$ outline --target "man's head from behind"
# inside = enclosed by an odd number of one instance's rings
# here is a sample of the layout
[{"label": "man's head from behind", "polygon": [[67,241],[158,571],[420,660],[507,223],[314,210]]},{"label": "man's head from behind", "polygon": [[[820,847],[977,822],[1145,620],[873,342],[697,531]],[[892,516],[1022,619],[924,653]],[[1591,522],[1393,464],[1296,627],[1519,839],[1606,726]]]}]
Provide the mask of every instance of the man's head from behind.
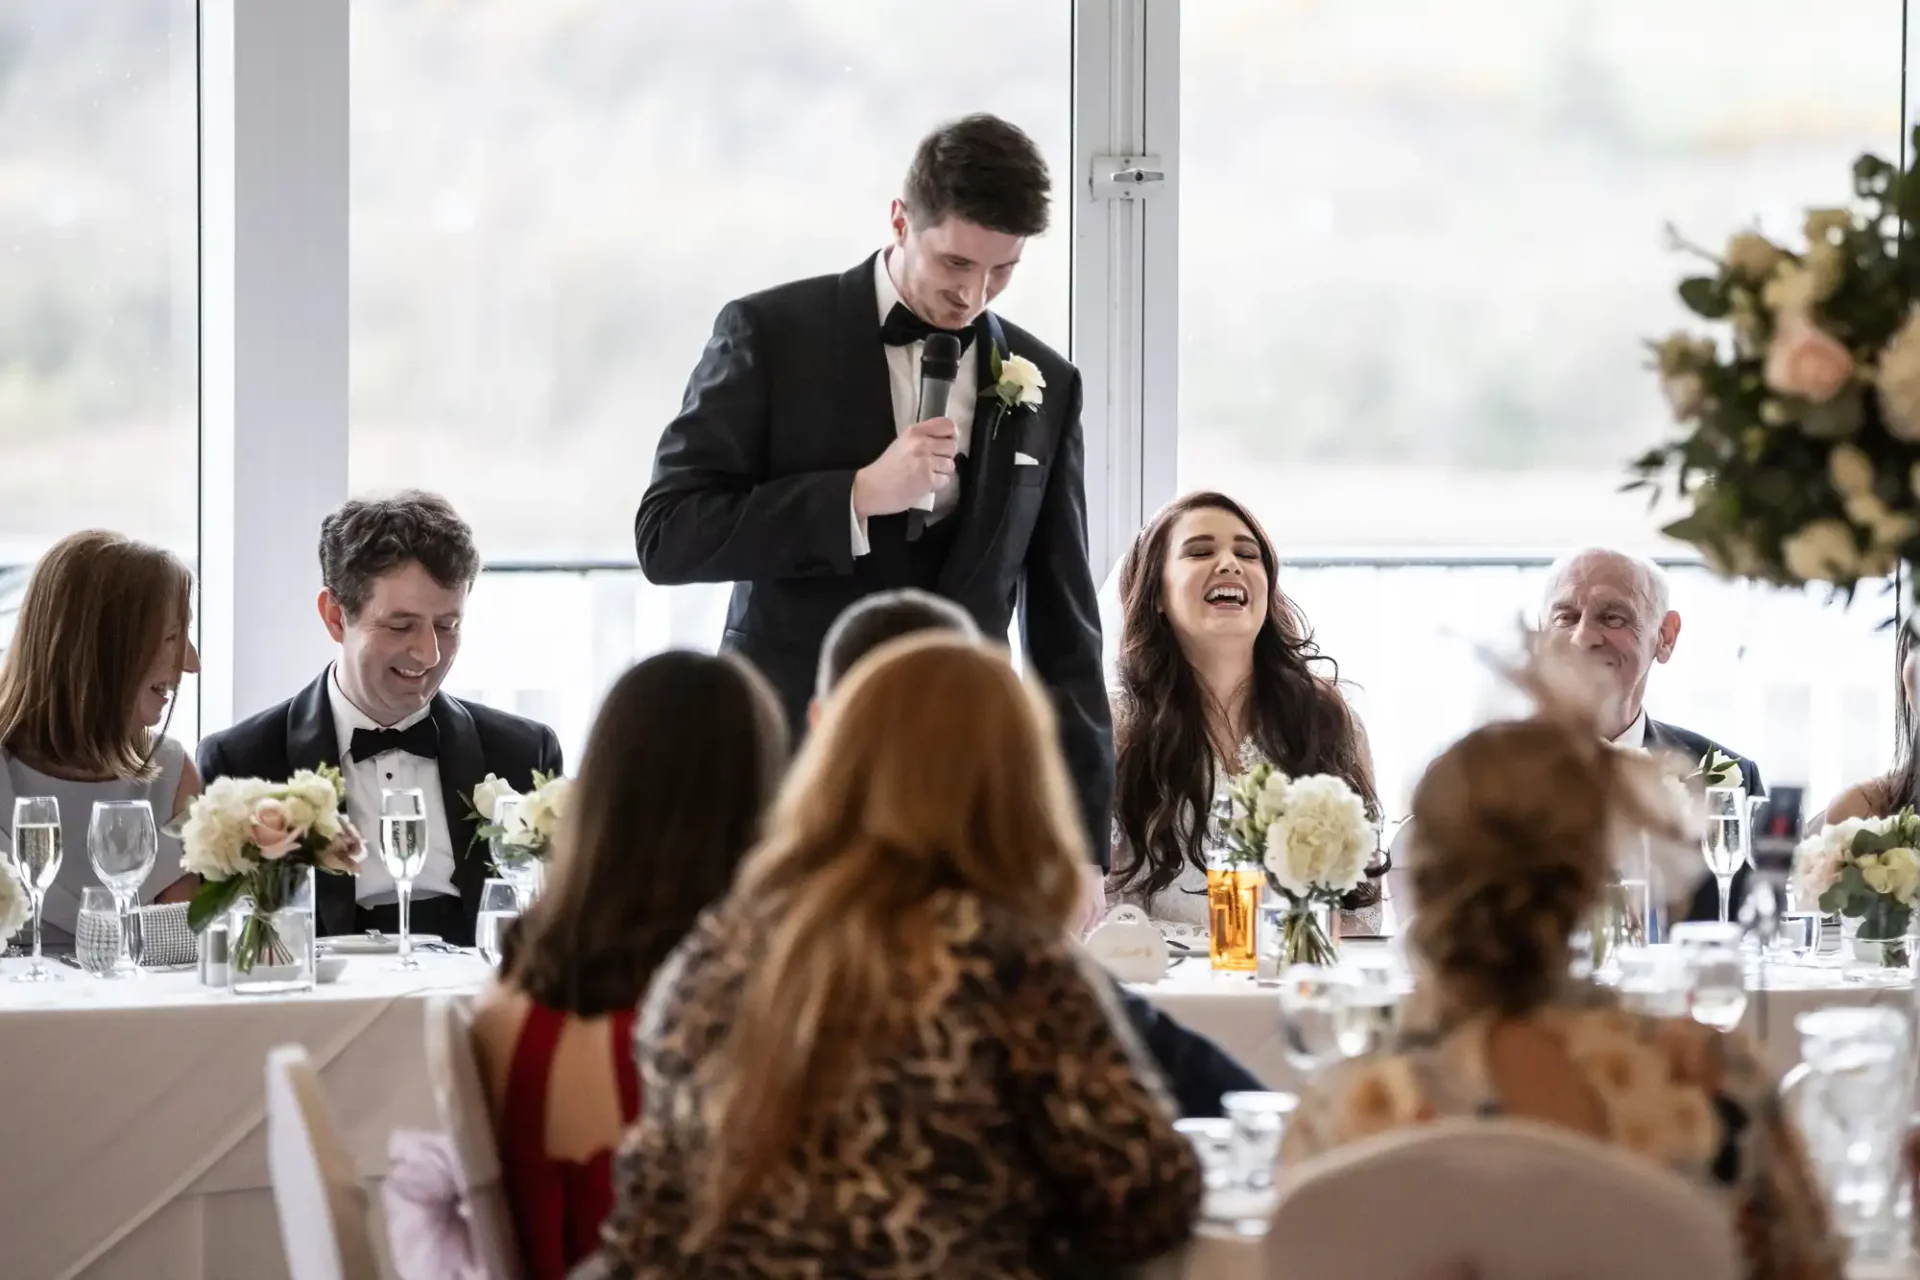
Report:
[{"label": "man's head from behind", "polygon": [[873,651],[890,642],[914,634],[939,631],[952,632],[976,641],[981,634],[969,613],[952,602],[920,590],[904,589],[875,594],[861,599],[841,613],[823,640],[817,675],[815,696],[809,706],[809,724],[817,722],[824,704],[855,665]]},{"label": "man's head from behind", "polygon": [[1542,606],[1541,627],[1553,644],[1565,646],[1591,664],[1602,676],[1611,694],[1601,728],[1611,738],[1623,733],[1641,713],[1647,679],[1653,665],[1670,661],[1681,630],[1681,616],[1671,608],[1666,574],[1651,562],[1613,550],[1591,548],[1563,557],[1550,569]]},{"label": "man's head from behind", "polygon": [[932,325],[955,329],[969,325],[1008,284],[1028,238],[1047,229],[1051,177],[1034,141],[1019,128],[994,116],[971,115],[940,127],[920,143],[890,214],[894,241],[890,264],[899,293],[910,309]]},{"label": "man's head from behind", "polygon": [[382,725],[392,725],[428,704],[439,690],[457,653],[466,599],[481,564],[471,530],[443,497],[411,490],[385,500],[351,500],[322,521],[319,551],[323,585],[318,601],[320,616],[342,651],[336,669],[342,690],[361,711]]}]

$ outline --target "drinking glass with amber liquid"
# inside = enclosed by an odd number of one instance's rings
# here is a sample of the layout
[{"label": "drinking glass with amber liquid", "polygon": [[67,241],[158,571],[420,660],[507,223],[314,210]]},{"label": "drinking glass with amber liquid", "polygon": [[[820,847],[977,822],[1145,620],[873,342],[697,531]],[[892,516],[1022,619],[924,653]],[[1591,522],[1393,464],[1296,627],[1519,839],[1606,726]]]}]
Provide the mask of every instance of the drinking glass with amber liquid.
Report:
[{"label": "drinking glass with amber liquid", "polygon": [[1236,860],[1225,838],[1226,823],[1232,818],[1231,800],[1223,794],[1214,806],[1208,841],[1208,904],[1210,961],[1213,969],[1253,974],[1257,967],[1257,933],[1258,911],[1265,874],[1259,865]]}]

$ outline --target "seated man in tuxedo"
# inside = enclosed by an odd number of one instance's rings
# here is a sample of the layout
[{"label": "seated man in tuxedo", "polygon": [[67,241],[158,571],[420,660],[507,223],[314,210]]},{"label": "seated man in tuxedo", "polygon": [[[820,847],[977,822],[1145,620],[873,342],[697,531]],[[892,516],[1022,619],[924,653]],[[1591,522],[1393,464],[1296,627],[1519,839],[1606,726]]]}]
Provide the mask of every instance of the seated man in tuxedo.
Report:
[{"label": "seated man in tuxedo", "polygon": [[[1562,558],[1549,570],[1540,627],[1553,643],[1566,645],[1588,661],[1601,674],[1609,693],[1603,732],[1618,745],[1675,753],[1697,763],[1715,750],[1735,761],[1749,795],[1765,794],[1757,765],[1701,734],[1650,718],[1644,707],[1645,688],[1653,665],[1670,661],[1681,631],[1681,615],[1672,608],[1666,574],[1651,562],[1613,550],[1592,548]],[[1718,890],[1711,876],[1702,878],[1687,919],[1718,919]],[[1734,885],[1736,900],[1744,896],[1747,868],[1740,869]]]},{"label": "seated man in tuxedo", "polygon": [[473,790],[491,772],[523,792],[532,788],[532,772],[561,773],[562,753],[554,730],[533,721],[451,698],[440,691],[457,653],[466,600],[481,563],[470,529],[442,497],[410,490],[384,501],[351,500],[322,522],[319,551],[322,579],[317,611],[339,649],[337,658],[299,695],[200,742],[197,764],[207,782],[226,775],[281,780],[300,769],[332,764],[343,771],[348,817],[368,840],[368,854],[356,876],[321,875],[315,880],[320,930],[327,934],[399,930],[396,888],[378,853],[382,790],[418,787],[423,793],[429,826],[429,851],[413,890],[410,929],[461,945],[472,944],[481,888],[489,873],[490,856],[469,803]]},{"label": "seated man in tuxedo", "polygon": [[[814,696],[808,707],[808,726],[815,724],[833,690],[862,657],[891,641],[925,631],[951,631],[979,640],[981,632],[965,609],[948,600],[917,589],[905,588],[868,595],[845,609],[831,625],[822,644]],[[1136,1034],[1166,1077],[1182,1117],[1216,1117],[1223,1114],[1220,1100],[1223,1093],[1266,1088],[1245,1067],[1205,1037],[1186,1029],[1144,998],[1112,980],[1112,988]]]}]

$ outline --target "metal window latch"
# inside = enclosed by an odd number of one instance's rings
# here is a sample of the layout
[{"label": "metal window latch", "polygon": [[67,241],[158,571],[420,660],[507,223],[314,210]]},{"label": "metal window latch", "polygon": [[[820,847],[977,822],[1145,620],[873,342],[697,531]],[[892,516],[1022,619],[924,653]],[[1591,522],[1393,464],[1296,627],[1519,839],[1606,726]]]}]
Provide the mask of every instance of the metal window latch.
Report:
[{"label": "metal window latch", "polygon": [[1158,156],[1120,155],[1094,157],[1092,173],[1092,188],[1095,199],[1140,201],[1158,190],[1164,190],[1168,177]]}]

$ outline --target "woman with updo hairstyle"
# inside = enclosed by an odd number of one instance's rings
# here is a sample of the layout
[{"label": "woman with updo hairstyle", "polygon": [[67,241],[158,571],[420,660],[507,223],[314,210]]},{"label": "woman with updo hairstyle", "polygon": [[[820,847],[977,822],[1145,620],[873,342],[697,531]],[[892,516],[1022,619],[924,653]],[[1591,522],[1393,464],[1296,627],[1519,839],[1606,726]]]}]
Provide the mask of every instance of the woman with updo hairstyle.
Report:
[{"label": "woman with updo hairstyle", "polygon": [[1412,797],[1415,851],[1409,874],[1416,908],[1407,936],[1417,980],[1395,1040],[1384,1051],[1332,1067],[1307,1088],[1284,1138],[1282,1167],[1384,1131],[1445,1119],[1503,1118],[1547,1124],[1618,1146],[1708,1189],[1728,1207],[1751,1277],[1842,1277],[1842,1259],[1798,1132],[1782,1110],[1774,1079],[1747,1038],[1682,1019],[1626,1013],[1606,989],[1571,975],[1571,936],[1585,925],[1610,874],[1614,850],[1644,834],[1677,839],[1681,830],[1654,759],[1603,743],[1584,699],[1571,695],[1557,674],[1536,665],[1516,676],[1541,704],[1533,717],[1483,726],[1449,748],[1430,766]]}]

